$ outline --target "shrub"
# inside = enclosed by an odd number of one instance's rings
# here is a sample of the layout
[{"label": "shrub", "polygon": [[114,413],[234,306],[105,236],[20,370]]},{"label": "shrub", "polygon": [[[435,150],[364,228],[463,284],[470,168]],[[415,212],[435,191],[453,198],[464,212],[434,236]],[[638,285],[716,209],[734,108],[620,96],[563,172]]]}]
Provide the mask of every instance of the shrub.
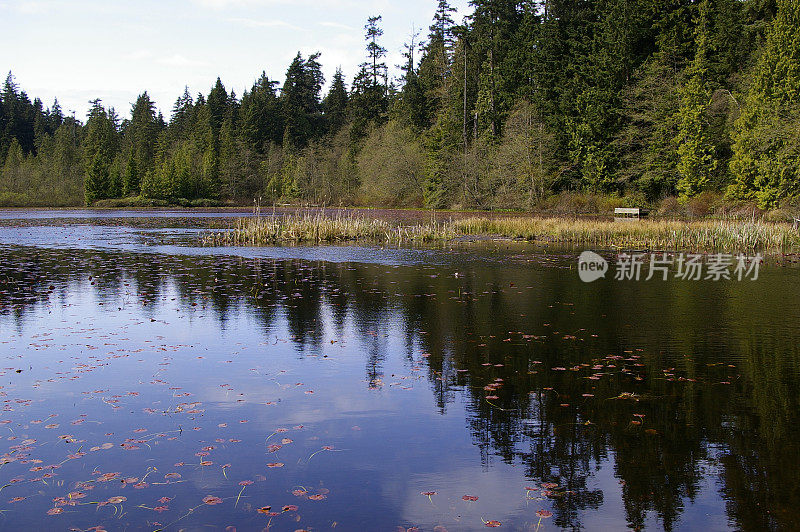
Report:
[{"label": "shrub", "polygon": [[719,198],[713,194],[708,192],[704,192],[687,200],[685,206],[687,215],[691,218],[703,218],[712,213],[715,205]]},{"label": "shrub", "polygon": [[0,207],[22,207],[31,205],[31,202],[29,198],[26,194],[10,192],[0,192]]},{"label": "shrub", "polygon": [[383,126],[372,130],[367,138],[357,161],[362,186],[360,191],[362,199],[369,200],[367,204],[394,206],[422,206],[426,187],[426,158],[420,143],[415,139],[412,131],[395,122],[389,122]]},{"label": "shrub", "polygon": [[779,208],[768,211],[763,217],[766,221],[775,223],[788,222],[792,220],[793,216],[787,211]]},{"label": "shrub", "polygon": [[677,217],[683,214],[683,210],[677,198],[673,196],[670,196],[663,199],[658,207],[657,214],[664,217]]}]

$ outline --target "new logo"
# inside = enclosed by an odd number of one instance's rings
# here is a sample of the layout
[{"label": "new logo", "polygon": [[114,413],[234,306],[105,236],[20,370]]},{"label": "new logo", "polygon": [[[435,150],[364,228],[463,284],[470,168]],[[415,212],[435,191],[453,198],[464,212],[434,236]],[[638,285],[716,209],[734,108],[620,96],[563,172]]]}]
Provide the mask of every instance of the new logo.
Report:
[{"label": "new logo", "polygon": [[580,278],[583,282],[590,283],[605,277],[609,269],[609,264],[605,259],[596,253],[591,251],[585,251],[579,256],[578,265],[578,269]]}]

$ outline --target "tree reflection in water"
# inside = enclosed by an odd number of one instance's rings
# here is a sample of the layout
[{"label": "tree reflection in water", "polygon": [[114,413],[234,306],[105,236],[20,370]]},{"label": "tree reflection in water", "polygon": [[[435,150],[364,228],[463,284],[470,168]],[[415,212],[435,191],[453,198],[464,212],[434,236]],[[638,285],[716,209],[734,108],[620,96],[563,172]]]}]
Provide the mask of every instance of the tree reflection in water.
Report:
[{"label": "tree reflection in water", "polygon": [[[768,270],[758,285],[710,283],[601,283],[589,287],[564,268],[475,262],[455,276],[450,267],[349,264],[214,257],[155,256],[17,248],[0,257],[0,323],[20,331],[32,309],[57,305],[71,292],[89,292],[109,309],[119,304],[139,306],[144,315],[155,314],[167,294],[176,293],[180,308],[202,306],[214,313],[221,331],[243,311],[256,318],[260,328],[252,332],[261,342],[272,342],[283,319],[298,357],[325,353],[326,330],[342,343],[349,323],[364,359],[364,386],[378,391],[389,384],[383,368],[388,357],[399,356],[425,373],[435,411],[444,415],[453,404],[464,402],[465,422],[485,469],[497,461],[523,466],[535,489],[528,496],[552,498],[555,526],[574,530],[590,525],[612,489],[593,478],[603,464],[612,463],[628,526],[643,529],[650,514],[656,514],[662,527],[671,531],[681,520],[706,481],[717,484],[732,527],[747,530],[793,529],[800,523],[798,418],[799,332],[793,325],[799,317],[797,303],[782,294],[797,293],[794,272]],[[388,338],[401,338],[404,352],[390,352]]]}]

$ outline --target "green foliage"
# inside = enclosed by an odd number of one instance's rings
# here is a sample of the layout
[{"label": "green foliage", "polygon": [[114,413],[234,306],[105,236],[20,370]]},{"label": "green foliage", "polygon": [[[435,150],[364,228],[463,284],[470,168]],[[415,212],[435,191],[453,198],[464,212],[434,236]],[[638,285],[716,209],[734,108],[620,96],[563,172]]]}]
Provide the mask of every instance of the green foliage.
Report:
[{"label": "green foliage", "polygon": [[361,186],[364,202],[394,206],[421,206],[422,198],[427,192],[425,155],[419,141],[412,130],[397,122],[391,121],[372,130],[366,139],[358,157],[357,166],[359,174],[364,177]]},{"label": "green foliage", "polygon": [[680,105],[681,81],[675,71],[667,64],[662,55],[649,60],[637,70],[623,96],[623,107],[621,112],[623,125],[614,140],[616,152],[620,154],[619,177],[622,186],[640,190],[651,200],[666,194],[675,194],[678,175],[677,165],[678,157],[675,142],[678,132],[678,113]]},{"label": "green foliage", "polygon": [[15,137],[12,141],[8,149],[5,161],[2,170],[3,183],[4,187],[10,191],[17,192],[20,188],[18,184],[22,177],[21,175],[25,161],[25,156],[19,142]]},{"label": "green foliage", "polygon": [[240,109],[241,127],[240,133],[242,137],[252,149],[260,153],[264,153],[271,143],[281,143],[285,128],[281,108],[281,103],[276,94],[275,89],[277,82],[271,81],[263,71],[261,76],[254,84],[250,92],[246,92],[243,96]]},{"label": "green foliage", "polygon": [[776,18],[768,31],[766,44],[753,73],[753,78],[743,111],[736,123],[736,130],[730,167],[735,179],[730,191],[731,196],[756,200],[762,208],[775,207],[782,198],[793,196],[800,192],[800,113],[800,32],[800,4],[792,0],[779,0]]},{"label": "green foliage", "polygon": [[289,146],[301,148],[306,146],[310,140],[321,135],[323,127],[320,93],[324,78],[321,71],[321,66],[318,61],[320,54],[315,54],[305,60],[299,52],[289,67],[281,94],[283,118],[285,126],[283,142]]},{"label": "green foliage", "polygon": [[511,112],[504,126],[504,138],[498,143],[495,159],[486,180],[490,180],[494,206],[524,209],[533,207],[544,198],[551,188],[551,182],[555,164],[554,153],[556,148],[554,137],[548,129],[534,105],[526,101],[521,101]]},{"label": "green foliage", "polygon": [[87,131],[84,143],[84,164],[85,168],[84,189],[86,204],[91,205],[95,200],[113,197],[118,190],[116,189],[117,183],[112,174],[112,164],[118,148],[119,140],[115,113],[113,109],[107,111],[101,104],[100,100],[93,100],[86,127]]},{"label": "green foliage", "polygon": [[710,6],[709,0],[703,0],[700,5],[699,18],[696,34],[696,48],[695,57],[688,71],[689,78],[681,91],[681,104],[678,114],[677,152],[679,157],[677,167],[680,178],[676,185],[682,199],[689,198],[701,192],[708,186],[717,167],[713,144],[709,137],[707,115],[711,97],[707,82],[708,70],[708,25]]},{"label": "green foliage", "polygon": [[341,68],[337,68],[336,72],[332,80],[331,87],[322,104],[326,125],[327,131],[333,134],[337,133],[346,124],[347,116],[348,95],[344,75]]},{"label": "green foliage", "polygon": [[126,196],[137,196],[140,192],[140,182],[143,176],[153,170],[157,138],[161,128],[156,116],[156,106],[145,91],[137,99],[132,109],[130,121],[123,124],[122,154],[124,165],[122,172],[122,194]]},{"label": "green foliage", "polygon": [[517,79],[516,71],[508,61],[514,42],[514,38],[522,21],[520,6],[521,2],[514,0],[471,0],[470,4],[474,7],[473,22],[470,31],[470,40],[478,51],[478,55],[485,58],[480,67],[478,96],[475,110],[480,121],[479,127],[493,135],[500,134],[502,121],[512,104],[512,97]]},{"label": "green foliage", "polygon": [[424,138],[426,153],[426,162],[422,187],[425,206],[431,208],[442,208],[445,204],[446,187],[448,183],[447,174],[448,165],[447,154],[453,151],[452,146],[448,144],[447,125],[441,120],[428,131]]},{"label": "green foliage", "polygon": [[367,43],[366,47],[368,55],[368,61],[362,64],[362,68],[367,69],[371,77],[372,85],[376,86],[379,84],[379,80],[383,80],[384,86],[388,85],[388,78],[387,67],[383,59],[386,55],[387,50],[378,42],[383,35],[383,31],[379,25],[382,20],[382,16],[370,16],[365,27],[365,39]]},{"label": "green foliage", "polygon": [[323,100],[320,54],[294,57],[281,88],[264,71],[240,99],[218,79],[208,92],[192,95],[187,88],[175,103],[167,124],[146,91],[138,97],[125,121],[95,101],[85,125],[63,114],[56,100],[50,108],[27,96],[10,73],[0,91],[0,193],[5,203],[58,204],[133,202],[188,205],[219,203],[251,204],[253,200],[335,204],[346,203],[478,208],[539,208],[549,198],[611,198],[595,204],[604,209],[624,197],[639,202],[680,195],[685,206],[699,204],[704,191],[730,188],[730,195],[768,207],[800,195],[799,4],[791,0],[470,0],[473,13],[457,26],[449,0],[436,0],[434,17],[422,45],[416,32],[406,45],[400,78],[390,80],[380,16],[369,17],[364,28],[364,61],[350,81],[338,69]]},{"label": "green foliage", "polygon": [[283,163],[279,171],[271,175],[266,187],[267,197],[274,199],[290,199],[299,197],[298,180],[298,176],[302,168],[303,158],[295,152],[289,151],[284,156]]},{"label": "green foliage", "polygon": [[209,113],[209,123],[213,131],[218,132],[226,113],[228,102],[228,94],[220,78],[217,78],[215,85],[210,92],[207,99],[207,105]]},{"label": "green foliage", "polygon": [[367,55],[367,60],[360,65],[360,69],[353,81],[349,101],[349,114],[352,119],[354,126],[352,130],[354,141],[359,141],[367,132],[370,126],[381,122],[385,120],[388,107],[388,74],[387,67],[383,59],[386,54],[386,49],[382,47],[378,41],[383,34],[383,30],[379,27],[382,17],[378,16],[369,18],[365,28],[365,35]]}]

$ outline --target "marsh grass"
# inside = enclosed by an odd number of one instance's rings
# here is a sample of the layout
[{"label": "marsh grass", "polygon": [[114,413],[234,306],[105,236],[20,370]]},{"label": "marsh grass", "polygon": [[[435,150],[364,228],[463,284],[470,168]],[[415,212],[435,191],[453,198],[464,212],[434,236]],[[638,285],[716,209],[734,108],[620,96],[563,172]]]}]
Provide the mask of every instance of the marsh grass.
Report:
[{"label": "marsh grass", "polygon": [[723,251],[729,253],[754,251],[777,252],[800,252],[800,233],[788,224],[772,223],[755,220],[706,220],[698,221],[646,220],[625,222],[591,219],[512,217],[472,217],[441,222],[431,221],[403,225],[380,219],[370,219],[350,213],[327,216],[321,213],[306,213],[283,216],[273,216],[239,219],[231,231],[208,234],[203,237],[204,245],[241,246],[261,246],[278,244],[364,242],[395,244],[444,242],[465,237],[496,237],[589,246],[605,249],[615,248],[684,251]]},{"label": "marsh grass", "polygon": [[396,244],[411,243],[419,243],[449,240],[458,236],[449,223],[438,223],[434,222],[410,225],[393,224],[382,219],[370,219],[349,214],[338,214],[334,216],[327,216],[321,213],[312,214],[307,213],[283,216],[273,216],[238,219],[234,228],[230,231],[205,235],[202,242],[206,245],[260,246],[287,243],[291,244],[308,243],[318,244],[365,241]]},{"label": "marsh grass", "polygon": [[551,218],[507,218],[501,219],[472,218],[454,222],[454,230],[458,233],[468,235],[495,234],[511,238],[591,245],[600,248],[638,248],[656,250],[699,251],[722,250],[728,252],[760,251],[781,252],[800,251],[800,234],[791,225],[758,221],[720,220],[684,221],[662,220],[649,220],[618,222],[611,221]]}]

